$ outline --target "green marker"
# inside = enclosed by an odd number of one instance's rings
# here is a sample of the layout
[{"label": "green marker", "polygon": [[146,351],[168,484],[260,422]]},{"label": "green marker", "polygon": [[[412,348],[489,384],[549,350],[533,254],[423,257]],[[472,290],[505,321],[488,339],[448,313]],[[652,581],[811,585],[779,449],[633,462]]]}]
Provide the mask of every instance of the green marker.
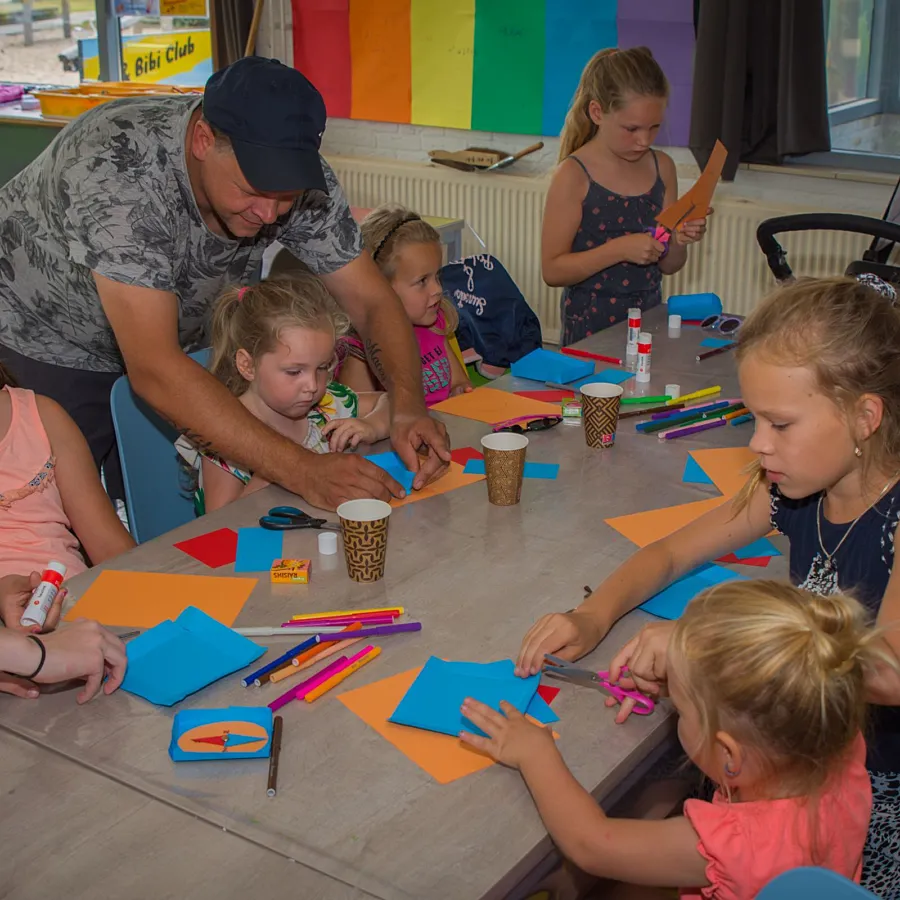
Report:
[{"label": "green marker", "polygon": [[661,396],[639,397],[625,397],[620,400],[621,405],[629,405],[655,403],[664,403],[672,399],[669,395],[659,395]]}]

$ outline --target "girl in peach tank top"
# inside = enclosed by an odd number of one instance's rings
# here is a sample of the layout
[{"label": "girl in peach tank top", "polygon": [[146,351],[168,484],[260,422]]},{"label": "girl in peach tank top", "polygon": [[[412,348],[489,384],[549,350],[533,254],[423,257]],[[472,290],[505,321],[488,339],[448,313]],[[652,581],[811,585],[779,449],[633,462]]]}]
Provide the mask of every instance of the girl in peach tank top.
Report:
[{"label": "girl in peach tank top", "polygon": [[[44,569],[49,561],[56,560],[66,565],[68,578],[87,568],[85,553],[92,563],[99,563],[134,546],[134,542],[120,521],[102,486],[83,436],[69,416],[51,400],[14,386],[11,378],[0,367],[0,544],[0,578],[13,574],[24,575]],[[14,619],[8,610],[0,609],[0,617]],[[18,621],[5,621],[8,627],[18,627]]]}]

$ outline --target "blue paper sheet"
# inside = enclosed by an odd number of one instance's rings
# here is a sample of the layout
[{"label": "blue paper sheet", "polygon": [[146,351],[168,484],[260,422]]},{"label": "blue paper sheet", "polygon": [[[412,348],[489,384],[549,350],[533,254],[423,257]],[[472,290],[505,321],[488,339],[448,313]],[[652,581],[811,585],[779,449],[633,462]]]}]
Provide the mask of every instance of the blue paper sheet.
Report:
[{"label": "blue paper sheet", "polygon": [[229,674],[243,668],[264,654],[266,649],[218,622],[197,608],[188,606],[174,622],[168,619],[127,643],[128,668],[121,688],[159,705],[171,706],[193,693]]},{"label": "blue paper sheet", "polygon": [[594,363],[590,360],[585,360],[538,348],[511,364],[511,374],[516,377],[543,382],[568,383],[592,374],[594,370]]},{"label": "blue paper sheet", "polygon": [[260,527],[239,528],[235,565],[234,569],[235,573],[270,571],[274,560],[283,558],[283,532],[264,529]]},{"label": "blue paper sheet", "polygon": [[[524,465],[523,477],[528,478],[556,480],[559,470],[559,465],[555,464],[526,461]],[[463,474],[485,475],[485,464],[483,459],[472,459],[466,462]]]},{"label": "blue paper sheet", "polygon": [[620,384],[634,377],[634,373],[619,369],[607,368],[595,374],[586,377],[574,382],[571,386],[580,388],[584,385],[591,383],[601,383]]},{"label": "blue paper sheet", "polygon": [[365,458],[371,462],[384,470],[396,480],[407,492],[411,492],[415,475],[410,471],[406,467],[396,452],[391,451],[382,453],[370,455]]},{"label": "blue paper sheet", "polygon": [[174,717],[169,753],[173,761],[192,761],[258,758],[268,758],[271,752],[271,739],[273,723],[273,712],[266,706],[256,707],[232,707],[217,709],[196,709],[179,711]]},{"label": "blue paper sheet", "polygon": [[550,706],[539,694],[535,694],[527,708],[526,713],[542,724],[550,724],[559,721],[559,717]]},{"label": "blue paper sheet", "polygon": [[700,347],[713,348],[718,348],[724,346],[730,345],[735,342],[735,337],[723,338],[718,338],[706,337],[700,343]]},{"label": "blue paper sheet", "polygon": [[505,700],[522,713],[526,712],[536,694],[540,679],[539,674],[523,679],[514,675],[514,663],[509,659],[486,664],[462,662],[449,662],[431,656],[389,719],[393,723],[456,736],[462,729],[484,736],[483,732],[462,716],[460,710],[463,702],[468,696],[500,711],[500,700]]},{"label": "blue paper sheet", "polygon": [[768,538],[761,538],[733,553],[739,559],[781,556],[782,554]]},{"label": "blue paper sheet", "polygon": [[748,580],[743,576],[739,575],[724,567],[712,564],[707,564],[698,568],[666,588],[644,603],[640,608],[656,616],[666,619],[677,619],[682,613],[689,602],[698,594],[707,588],[717,584],[732,580]]},{"label": "blue paper sheet", "polygon": [[704,319],[708,316],[722,314],[722,303],[720,298],[713,293],[698,293],[692,294],[669,296],[667,303],[667,311],[668,315],[676,314],[681,315],[683,319],[692,320]]},{"label": "blue paper sheet", "polygon": [[682,480],[686,483],[705,484],[712,485],[713,481],[703,470],[693,457],[688,455],[685,466]]}]

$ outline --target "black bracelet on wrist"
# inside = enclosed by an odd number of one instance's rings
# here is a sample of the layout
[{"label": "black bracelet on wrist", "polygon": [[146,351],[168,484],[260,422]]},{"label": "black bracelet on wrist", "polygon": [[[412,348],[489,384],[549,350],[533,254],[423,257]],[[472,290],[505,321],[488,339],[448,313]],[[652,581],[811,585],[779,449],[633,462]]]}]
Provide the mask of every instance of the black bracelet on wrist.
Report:
[{"label": "black bracelet on wrist", "polygon": [[34,679],[40,672],[45,664],[46,656],[46,649],[44,644],[37,636],[28,634],[27,638],[37,644],[40,649],[41,655],[40,661],[36,668],[31,674],[22,676],[29,680]]}]

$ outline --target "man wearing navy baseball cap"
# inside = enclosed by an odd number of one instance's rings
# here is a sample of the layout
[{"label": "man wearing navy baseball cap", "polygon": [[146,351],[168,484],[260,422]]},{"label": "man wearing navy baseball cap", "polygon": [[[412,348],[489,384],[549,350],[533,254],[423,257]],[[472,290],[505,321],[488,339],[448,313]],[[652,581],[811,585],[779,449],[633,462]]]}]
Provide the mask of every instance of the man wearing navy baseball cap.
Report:
[{"label": "man wearing navy baseball cap", "polygon": [[[363,249],[359,232],[339,183],[319,152],[327,114],[321,95],[301,73],[274,60],[249,56],[212,75],[200,100],[197,95],[120,99],[93,109],[69,125],[36,160],[0,190],[0,357],[22,386],[50,396],[67,409],[86,436],[98,466],[102,464],[112,497],[123,496],[109,402],[111,386],[126,369],[134,391],[202,449],[209,449],[298,494],[315,506],[333,509],[346,498],[402,496],[402,488],[384,472],[356,454],[311,454],[260,422],[184,351],[209,346],[206,331],[212,306],[224,288],[252,281],[260,270],[265,249],[277,241],[320,277],[363,337],[374,369],[391,392],[392,442],[421,487],[450,460],[446,430],[425,412],[417,347],[401,303]],[[416,452],[425,446],[430,452],[424,463]]]}]

